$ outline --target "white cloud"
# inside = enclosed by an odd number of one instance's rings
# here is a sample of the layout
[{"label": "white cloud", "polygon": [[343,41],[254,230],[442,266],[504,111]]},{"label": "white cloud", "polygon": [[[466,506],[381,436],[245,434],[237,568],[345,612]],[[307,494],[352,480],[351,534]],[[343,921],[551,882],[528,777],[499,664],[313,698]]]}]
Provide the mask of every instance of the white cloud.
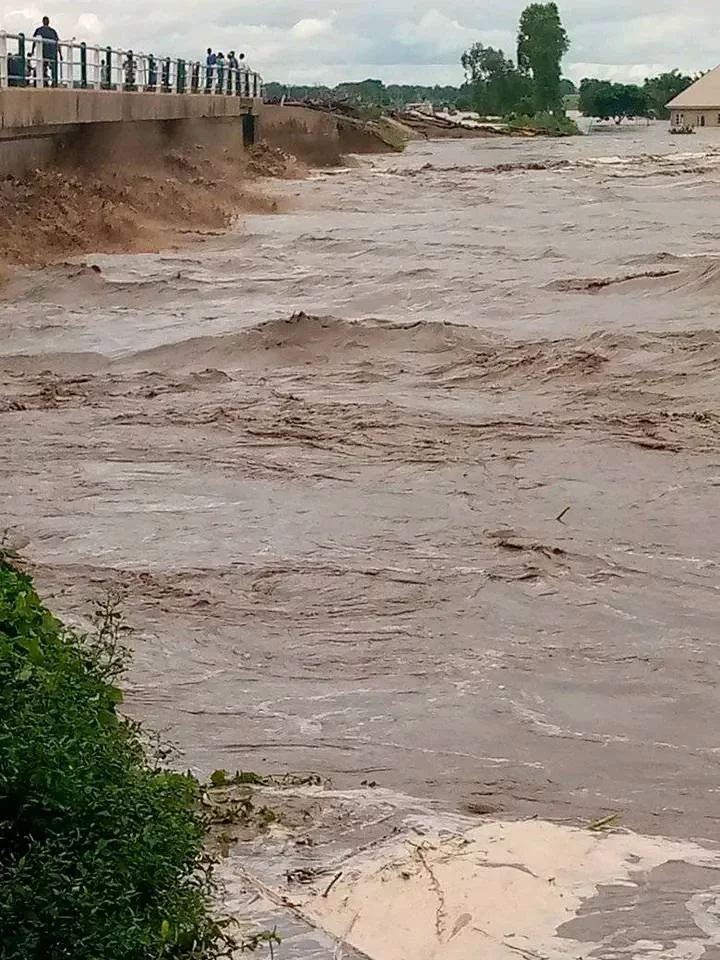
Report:
[{"label": "white cloud", "polygon": [[[99,0],[79,8],[75,0],[22,4],[0,0],[0,29],[31,34],[46,12],[63,37],[74,36],[98,43],[190,58],[201,55],[207,46],[245,50],[249,63],[270,79],[303,82],[334,82],[371,76],[391,82],[461,83],[459,56],[476,39],[513,53],[517,23],[524,1],[510,5],[503,0],[384,0],[372,4],[365,0],[213,0],[181,0],[153,5],[144,0]],[[626,0],[561,0],[561,13],[573,43],[564,70],[575,80],[587,75],[636,80],[659,69],[678,67],[688,72],[715,66],[720,57],[716,39],[720,34],[720,6],[710,0],[689,0],[681,6],[671,0],[637,0],[630,6]]]},{"label": "white cloud", "polygon": [[332,19],[305,18],[294,24],[291,31],[292,35],[301,40],[307,40],[330,34],[333,28]]},{"label": "white cloud", "polygon": [[103,31],[103,27],[102,23],[96,14],[91,13],[82,14],[78,17],[77,22],[78,36],[90,38],[94,39],[100,36]]},{"label": "white cloud", "polygon": [[450,18],[436,9],[432,9],[425,12],[418,21],[402,20],[395,27],[394,34],[400,43],[409,46],[422,46],[440,52],[450,51],[454,52],[458,49],[464,49],[477,39],[477,32],[471,28],[464,26],[456,19]]}]

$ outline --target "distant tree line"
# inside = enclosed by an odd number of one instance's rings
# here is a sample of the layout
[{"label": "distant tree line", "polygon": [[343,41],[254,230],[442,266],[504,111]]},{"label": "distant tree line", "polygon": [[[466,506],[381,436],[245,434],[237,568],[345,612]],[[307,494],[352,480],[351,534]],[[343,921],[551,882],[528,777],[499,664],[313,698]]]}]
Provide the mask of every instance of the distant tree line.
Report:
[{"label": "distant tree line", "polygon": [[369,79],[359,82],[345,82],[333,87],[318,85],[289,85],[273,82],[264,84],[264,95],[267,100],[279,100],[283,98],[293,101],[321,101],[325,102],[344,101],[354,104],[387,109],[400,109],[410,103],[429,102],[438,107],[450,107],[460,109],[472,109],[472,90],[465,85],[459,87],[450,85],[386,85],[380,80]]},{"label": "distant tree line", "polygon": [[585,116],[612,119],[619,123],[626,117],[642,117],[666,119],[670,116],[666,104],[690,86],[697,78],[673,70],[645,80],[643,85],[617,83],[595,79],[584,79],[580,86],[579,109]]}]

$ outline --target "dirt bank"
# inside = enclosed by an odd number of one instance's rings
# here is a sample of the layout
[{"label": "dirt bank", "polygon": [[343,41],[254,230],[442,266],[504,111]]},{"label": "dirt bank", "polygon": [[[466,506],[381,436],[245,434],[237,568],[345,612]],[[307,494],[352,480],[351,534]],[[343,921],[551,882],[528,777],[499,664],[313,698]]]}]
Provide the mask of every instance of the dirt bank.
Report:
[{"label": "dirt bank", "polygon": [[415,135],[410,129],[388,118],[366,121],[325,110],[315,109],[297,104],[264,104],[260,109],[258,122],[261,135],[271,144],[290,151],[301,159],[314,166],[321,167],[331,167],[340,165],[347,154],[377,154],[400,152]]},{"label": "dirt bank", "polygon": [[224,230],[241,214],[276,212],[279,202],[263,180],[268,177],[300,177],[306,170],[295,158],[281,149],[261,143],[237,157],[226,151],[215,151],[200,145],[183,151],[171,150],[148,158],[144,162],[89,164],[80,156],[72,156],[52,170],[37,170],[20,178],[9,176],[0,182],[0,234],[3,238],[0,263],[40,266],[74,254],[89,252],[145,252],[177,247],[188,242],[190,237]]}]

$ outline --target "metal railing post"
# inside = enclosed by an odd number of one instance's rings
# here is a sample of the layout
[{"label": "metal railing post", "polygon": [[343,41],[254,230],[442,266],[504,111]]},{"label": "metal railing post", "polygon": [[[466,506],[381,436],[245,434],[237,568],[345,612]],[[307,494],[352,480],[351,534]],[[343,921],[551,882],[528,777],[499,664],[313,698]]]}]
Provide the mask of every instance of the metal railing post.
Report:
[{"label": "metal railing post", "polygon": [[26,72],[27,70],[26,47],[26,38],[24,33],[18,34],[18,57],[16,63],[18,70],[16,86],[27,86]]},{"label": "metal railing post", "polygon": [[63,54],[63,44],[59,42],[55,44],[55,54],[53,80],[53,86],[56,87],[62,86],[65,76],[65,70],[67,61],[68,45],[65,45],[65,51]]},{"label": "metal railing post", "polygon": [[[51,45],[54,50],[54,56],[49,60],[50,72],[50,86],[56,88],[59,86],[62,78],[62,64],[63,62],[60,58],[62,53],[61,44],[50,41]],[[44,48],[43,50],[43,58],[44,56]]]},{"label": "metal railing post", "polygon": [[148,90],[156,93],[158,81],[157,62],[153,54],[148,55]]},{"label": "metal railing post", "polygon": [[177,78],[176,87],[177,93],[182,94],[186,92],[186,62],[182,59],[177,60]]},{"label": "metal railing post", "polygon": [[8,62],[7,35],[5,31],[0,31],[0,88],[8,87]]},{"label": "metal railing post", "polygon": [[35,86],[43,86],[45,80],[43,51],[42,44],[38,44],[34,55],[31,54],[28,60],[30,67],[32,80]]},{"label": "metal railing post", "polygon": [[103,89],[108,90],[112,90],[112,48],[108,45],[105,49],[104,70],[104,74],[102,84]]},{"label": "metal railing post", "polygon": [[125,54],[125,58],[122,66],[124,77],[123,90],[127,92],[135,92],[137,89],[137,62],[133,50],[128,50]]},{"label": "metal railing post", "polygon": [[171,60],[168,56],[162,62],[161,92],[166,93],[171,92],[170,78]]},{"label": "metal railing post", "polygon": [[94,64],[93,68],[94,70],[93,87],[98,90],[102,88],[102,69],[101,64],[102,60],[100,47],[96,46],[93,48],[94,56]]},{"label": "metal railing post", "polygon": [[83,41],[80,45],[80,85],[82,89],[86,89],[88,85],[87,62],[87,44]]}]

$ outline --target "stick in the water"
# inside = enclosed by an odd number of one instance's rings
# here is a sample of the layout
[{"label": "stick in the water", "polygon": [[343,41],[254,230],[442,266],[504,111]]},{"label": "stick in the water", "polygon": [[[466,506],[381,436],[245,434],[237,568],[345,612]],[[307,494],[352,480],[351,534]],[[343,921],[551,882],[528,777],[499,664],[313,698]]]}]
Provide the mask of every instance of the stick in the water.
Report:
[{"label": "stick in the water", "polygon": [[322,896],[326,899],[335,885],[341,878],[343,874],[340,871],[333,879],[328,886],[324,892]]}]

